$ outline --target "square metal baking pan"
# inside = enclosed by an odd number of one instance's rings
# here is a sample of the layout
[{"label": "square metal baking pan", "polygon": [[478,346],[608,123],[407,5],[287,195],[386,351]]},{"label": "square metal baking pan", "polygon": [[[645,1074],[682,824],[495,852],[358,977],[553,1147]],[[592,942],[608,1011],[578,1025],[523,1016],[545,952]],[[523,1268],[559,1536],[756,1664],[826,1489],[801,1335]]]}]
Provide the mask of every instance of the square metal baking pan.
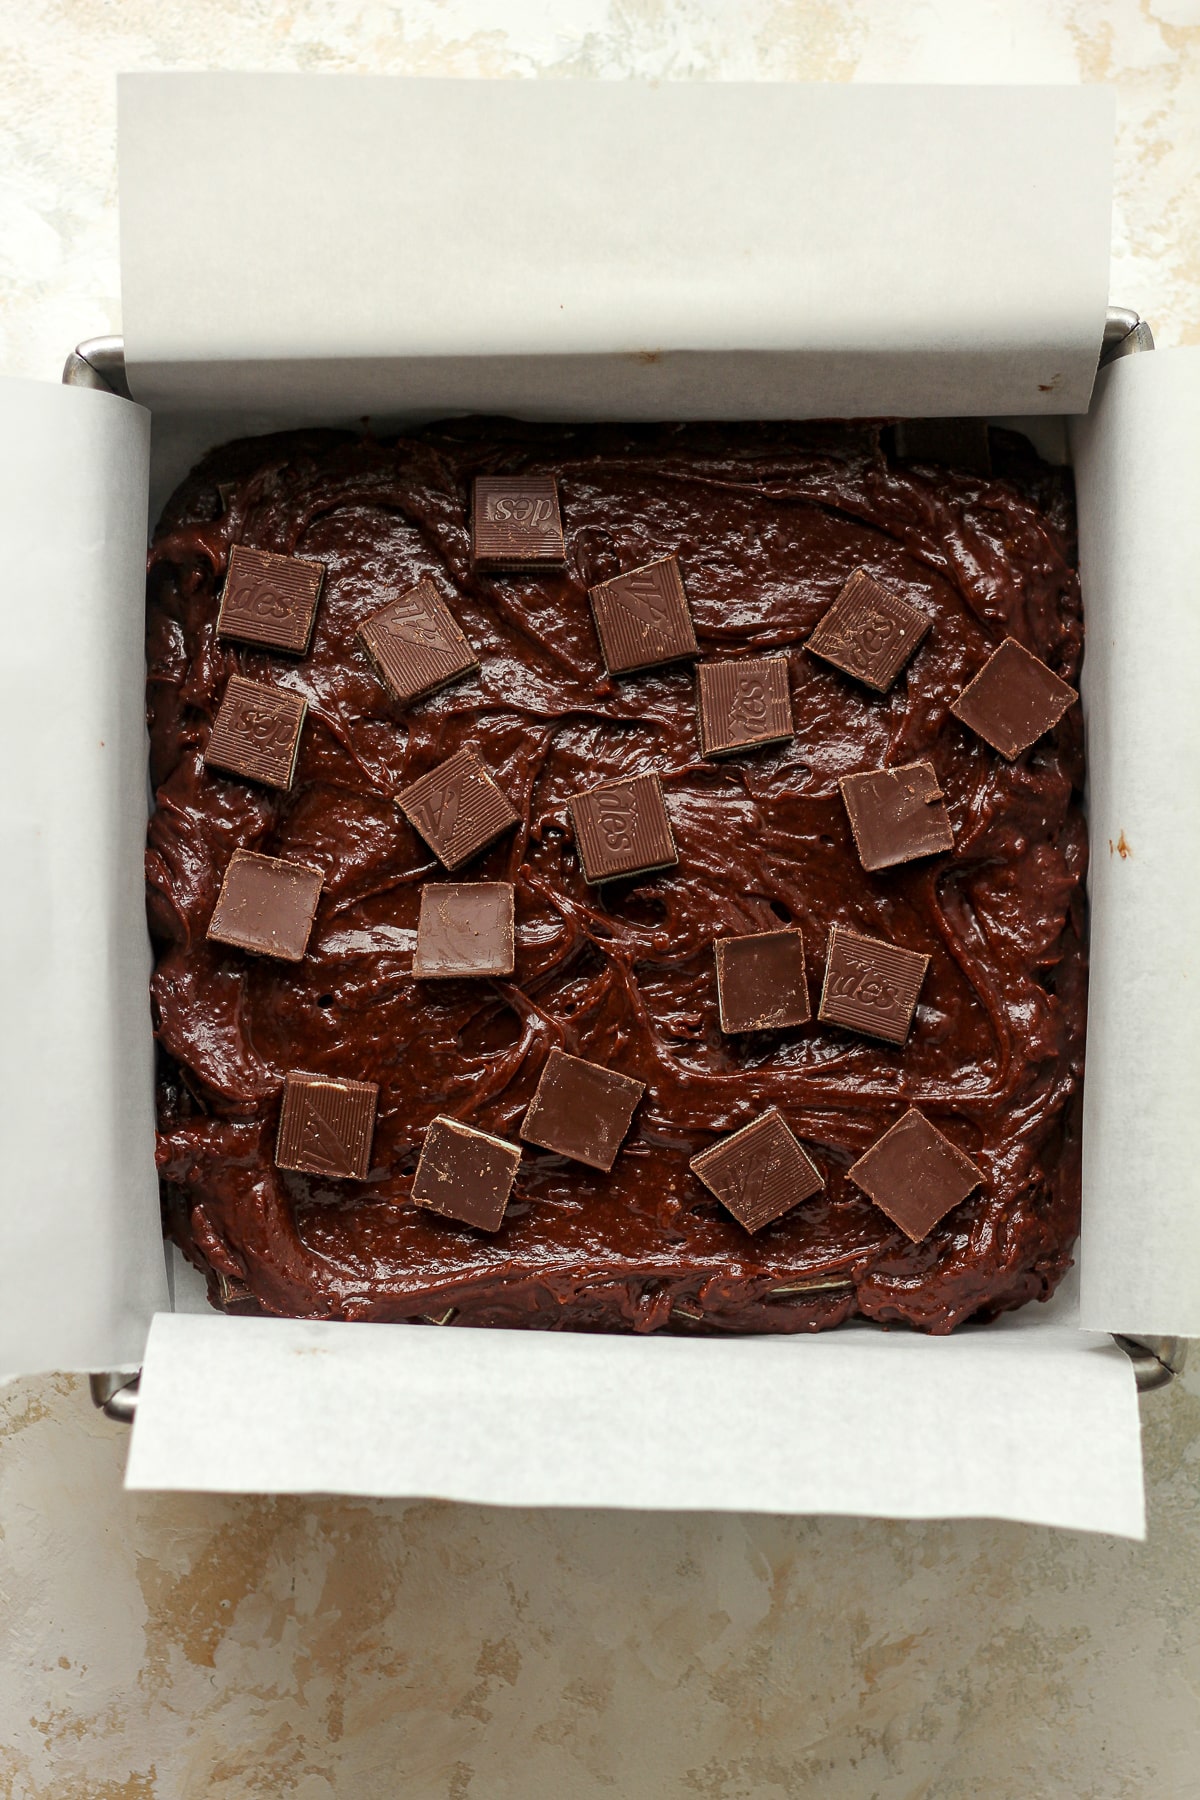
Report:
[{"label": "square metal baking pan", "polygon": [[[126,375],[123,340],[116,336],[83,340],[67,358],[61,380],[68,385],[105,389],[131,399]],[[1148,1336],[1116,1336],[1115,1341],[1132,1360],[1139,1392],[1147,1392],[1167,1385],[1185,1364],[1187,1341],[1177,1337]],[[1121,356],[1154,349],[1152,329],[1132,310],[1112,307],[1107,312],[1100,363],[1101,367]],[[110,1418],[123,1423],[131,1422],[135,1412],[139,1374],[126,1371],[93,1372],[89,1381],[93,1403]]]}]

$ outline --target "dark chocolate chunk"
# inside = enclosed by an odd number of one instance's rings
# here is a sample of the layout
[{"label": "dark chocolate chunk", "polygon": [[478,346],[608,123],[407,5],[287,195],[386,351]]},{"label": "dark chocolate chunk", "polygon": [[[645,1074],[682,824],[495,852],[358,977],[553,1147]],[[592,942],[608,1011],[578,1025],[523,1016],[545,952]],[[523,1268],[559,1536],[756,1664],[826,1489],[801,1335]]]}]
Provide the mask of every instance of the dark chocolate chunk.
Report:
[{"label": "dark chocolate chunk", "polygon": [[886,941],[862,935],[846,927],[834,924],[830,929],[825,977],[818,1015],[819,1019],[900,1045],[908,1038],[917,999],[930,958]]},{"label": "dark chocolate chunk", "polygon": [[495,1232],[501,1225],[521,1157],[520,1147],[448,1117],[434,1117],[427,1130],[413,1182],[412,1199],[417,1205],[435,1213],[488,1232]]},{"label": "dark chocolate chunk", "polygon": [[548,1056],[519,1134],[525,1141],[606,1172],[611,1170],[645,1087],[644,1082],[552,1048]]},{"label": "dark chocolate chunk", "polygon": [[453,615],[428,577],[362,621],[357,634],[394,698],[404,705],[429,695],[478,667],[478,660]]},{"label": "dark chocolate chunk", "polygon": [[458,868],[517,821],[516,812],[473,751],[465,747],[395,795],[398,806],[449,871]]},{"label": "dark chocolate chunk", "polygon": [[555,478],[530,476],[514,477],[487,476],[474,479],[472,513],[472,558],[480,570],[497,569],[536,570],[561,566],[565,561],[565,547]]},{"label": "dark chocolate chunk", "polygon": [[295,1071],[286,1074],[275,1156],[277,1167],[334,1178],[365,1180],[368,1176],[378,1093],[378,1084]]},{"label": "dark chocolate chunk", "polygon": [[588,590],[606,668],[612,674],[627,673],[697,655],[698,646],[677,560],[674,555],[621,574]]},{"label": "dark chocolate chunk", "polygon": [[1008,760],[1013,760],[1055,725],[1078,698],[1078,693],[1017,641],[1009,636],[952,704],[950,711]]},{"label": "dark chocolate chunk", "polygon": [[748,1232],[756,1232],[823,1188],[823,1178],[788,1126],[778,1108],[771,1108],[749,1125],[724,1138],[692,1159],[689,1167]]},{"label": "dark chocolate chunk", "polygon": [[291,787],[307,705],[304,696],[234,674],[229,680],[211,732],[204,758],[206,765],[285,790]]},{"label": "dark chocolate chunk", "polygon": [[422,888],[413,974],[419,978],[480,977],[513,974],[515,957],[513,884],[503,882],[429,883]]},{"label": "dark chocolate chunk", "polygon": [[731,1033],[784,1028],[805,1023],[810,1017],[803,940],[800,932],[792,928],[718,940],[714,943],[721,1031]]},{"label": "dark chocolate chunk", "polygon": [[854,572],[806,642],[807,650],[879,692],[888,691],[931,627],[932,620],[859,569]]},{"label": "dark chocolate chunk", "polygon": [[272,553],[239,544],[232,547],[218,618],[217,636],[303,655],[308,651],[325,569],[320,562]]},{"label": "dark chocolate chunk", "polygon": [[704,757],[720,757],[741,749],[785,741],[794,735],[787,656],[781,654],[760,658],[732,658],[698,665],[698,708],[701,749]]},{"label": "dark chocolate chunk", "polygon": [[839,783],[862,868],[873,872],[918,858],[953,850],[953,832],[933,765],[920,761],[897,768],[884,768],[839,778]]},{"label": "dark chocolate chunk", "polygon": [[645,774],[622,781],[604,783],[572,797],[569,803],[586,880],[593,884],[674,865],[679,859],[658,775]]},{"label": "dark chocolate chunk", "polygon": [[321,871],[313,867],[238,849],[231,856],[207,933],[210,939],[254,953],[296,962],[304,957],[324,878]]},{"label": "dark chocolate chunk", "polygon": [[977,1165],[935,1128],[918,1109],[912,1108],[849,1169],[849,1176],[912,1241],[920,1241],[953,1208],[980,1184],[984,1175]]},{"label": "dark chocolate chunk", "polygon": [[896,455],[901,460],[940,465],[986,478],[991,475],[991,456],[987,420],[977,417],[948,417],[942,418],[902,420],[894,427]]}]

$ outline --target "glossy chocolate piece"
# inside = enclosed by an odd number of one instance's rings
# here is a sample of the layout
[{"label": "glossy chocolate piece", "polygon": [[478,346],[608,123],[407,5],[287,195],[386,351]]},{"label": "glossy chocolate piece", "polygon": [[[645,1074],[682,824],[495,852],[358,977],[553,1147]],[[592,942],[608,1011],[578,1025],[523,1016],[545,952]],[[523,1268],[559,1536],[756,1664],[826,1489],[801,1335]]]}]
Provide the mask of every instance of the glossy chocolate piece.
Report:
[{"label": "glossy chocolate piece", "polygon": [[449,871],[456,870],[513,825],[519,816],[474,752],[465,747],[396,794],[396,802],[409,821]]},{"label": "glossy chocolate piece", "polygon": [[413,974],[422,979],[503,976],[513,974],[515,957],[514,888],[510,882],[482,882],[478,883],[427,883],[422,887]]},{"label": "glossy chocolate piece", "polygon": [[931,958],[893,943],[861,934],[836,924],[830,928],[826,966],[818,1017],[823,1021],[896,1044],[903,1044],[909,1036],[916,1002]]},{"label": "glossy chocolate piece", "polygon": [[451,611],[427,577],[363,620],[357,634],[393,697],[403,706],[424,698],[478,667],[478,660]]},{"label": "glossy chocolate piece", "polygon": [[896,768],[882,768],[840,778],[839,785],[862,867],[870,873],[919,858],[953,851],[954,835],[936,774],[930,762],[919,762]]},{"label": "glossy chocolate piece", "polygon": [[204,763],[220,772],[241,776],[285,791],[291,787],[299,752],[300,739],[307,708],[305,697],[234,674],[229,679],[205,750]]},{"label": "glossy chocolate piece", "polygon": [[632,672],[694,656],[699,652],[677,558],[670,556],[621,574],[590,589],[589,598],[606,668],[611,675]]},{"label": "glossy chocolate piece", "polygon": [[778,1109],[773,1107],[746,1127],[723,1139],[692,1159],[689,1167],[751,1235],[821,1190],[824,1184],[822,1175],[800,1145]]},{"label": "glossy chocolate piece", "polygon": [[673,866],[679,859],[658,775],[646,774],[625,780],[604,783],[571,797],[569,805],[586,880],[592,884]]},{"label": "glossy chocolate piece", "polygon": [[237,543],[231,549],[217,626],[218,637],[301,655],[309,648],[325,571],[323,563],[268,552]]},{"label": "glossy chocolate piece", "polygon": [[427,1130],[413,1181],[412,1200],[423,1209],[492,1234],[502,1223],[521,1158],[521,1147],[447,1117],[434,1117]]},{"label": "glossy chocolate piece", "polygon": [[1000,645],[981,670],[952,703],[951,712],[1011,762],[1057,724],[1079,694],[1011,636]]},{"label": "glossy chocolate piece", "polygon": [[337,1179],[367,1180],[369,1170],[378,1094],[378,1084],[290,1070],[285,1077],[274,1159],[278,1168]]},{"label": "glossy chocolate piece", "polygon": [[940,418],[901,420],[894,426],[894,440],[897,457],[901,460],[936,465],[986,478],[993,473],[988,421],[977,417],[947,417]]},{"label": "glossy chocolate piece", "polygon": [[761,658],[742,658],[700,663],[698,670],[698,718],[702,755],[713,758],[790,739],[794,735],[787,656],[777,655]]},{"label": "glossy chocolate piece", "polygon": [[610,1171],[629,1129],[633,1114],[645,1089],[644,1082],[553,1048],[549,1053],[519,1135],[525,1141],[604,1172]]},{"label": "glossy chocolate piece", "polygon": [[556,480],[550,476],[513,477],[479,476],[474,480],[472,494],[472,559],[479,570],[551,570],[565,562],[565,547]]},{"label": "glossy chocolate piece", "polygon": [[[1069,474],[1043,465],[1002,432],[982,537],[957,477],[888,465],[875,427],[818,425],[546,426],[457,419],[399,440],[311,431],[217,449],[171,499],[150,555],[147,646],[154,810],[146,859],[158,1024],[158,1152],[167,1228],[226,1304],[209,1249],[226,1246],[254,1303],[270,1314],[531,1328],[736,1334],[825,1330],[853,1318],[936,1332],[1049,1293],[1069,1263],[1078,1209],[1078,1088],[1085,1018],[1081,733],[1061,726],[1013,773],[948,714],[949,703],[1007,629],[1073,681],[1082,645]],[[330,567],[309,658],[295,674],[320,710],[288,795],[206,774],[198,758],[230,664],[215,635],[221,577],[195,546],[212,542],[218,483],[265,543],[293,544]],[[587,587],[678,545],[685,576],[704,568],[696,633],[705,660],[787,652],[797,737],[777,750],[713,762],[699,757],[692,671],[604,680]],[[624,1149],[608,1174],[529,1148],[499,1235],[439,1224],[409,1199],[426,1125],[440,1114],[515,1142],[549,1042],[649,1081]],[[815,1014],[831,919],[937,958],[905,1048],[817,1022],[771,1036],[719,1032],[713,940],[803,922]],[[836,778],[887,758],[931,761],[949,793],[973,797],[969,908],[922,864],[866,875],[850,840]],[[912,1099],[988,1170],[986,1187],[914,1248],[845,1173]],[[402,716],[354,639],[363,617],[434,570],[439,591],[477,643],[482,673]],[[381,1085],[371,1177],[360,1186],[276,1170],[270,1158],[283,1075],[294,1068],[340,1071]],[[492,582],[470,569],[467,520],[472,477],[489,469],[560,471],[572,562],[544,581]],[[287,966],[204,943],[225,866],[237,843],[327,871],[305,962]],[[934,619],[933,631],[886,700],[799,652],[846,572],[869,556],[873,576]],[[690,1158],[776,1105],[824,1172],[827,1189],[752,1237],[694,1179]],[[515,977],[454,983],[411,978],[423,882],[511,878],[521,927]],[[590,887],[575,850],[567,797],[637,769],[661,773],[681,858],[669,874]],[[446,876],[390,797],[468,742],[524,815],[518,831],[457,876]],[[895,520],[915,518],[945,567],[971,571],[960,587],[894,535]]]},{"label": "glossy chocolate piece", "polygon": [[798,929],[786,929],[716,940],[714,945],[721,1031],[728,1033],[780,1029],[804,1024],[810,1017],[803,939]]},{"label": "glossy chocolate piece", "polygon": [[851,1167],[848,1175],[913,1242],[924,1240],[943,1217],[979,1186],[984,1176],[979,1167],[939,1131],[916,1108],[912,1108]]},{"label": "glossy chocolate piece", "polygon": [[930,617],[860,570],[854,572],[806,642],[808,651],[880,693],[889,690],[932,626]]},{"label": "glossy chocolate piece", "polygon": [[234,851],[225,872],[218,901],[206,932],[209,939],[253,953],[294,962],[303,960],[324,879],[322,872],[312,867],[239,849]]}]

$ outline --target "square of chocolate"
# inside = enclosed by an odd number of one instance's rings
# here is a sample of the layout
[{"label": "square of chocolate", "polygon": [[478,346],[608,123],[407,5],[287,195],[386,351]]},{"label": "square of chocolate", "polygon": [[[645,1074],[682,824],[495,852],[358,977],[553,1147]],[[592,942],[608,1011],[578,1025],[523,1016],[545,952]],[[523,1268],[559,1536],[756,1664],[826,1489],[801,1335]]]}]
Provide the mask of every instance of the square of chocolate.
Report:
[{"label": "square of chocolate", "polygon": [[610,674],[628,673],[698,655],[698,647],[677,559],[674,555],[623,573],[590,589],[589,597],[606,667]]},{"label": "square of chocolate", "polygon": [[514,888],[510,882],[482,882],[478,883],[426,883],[421,890],[417,940],[412,969],[417,978],[450,978],[512,975],[515,961]]},{"label": "square of chocolate", "polygon": [[788,658],[784,655],[773,655],[761,658],[731,658],[698,665],[698,709],[701,750],[706,758],[722,757],[742,749],[782,742],[794,736],[790,694]]},{"label": "square of chocolate", "polygon": [[236,675],[230,677],[212,729],[204,757],[205,765],[284,790],[291,788],[308,701],[302,695]]},{"label": "square of chocolate", "polygon": [[858,569],[853,573],[806,642],[808,651],[879,692],[888,691],[931,627],[932,619]]},{"label": "square of chocolate", "polygon": [[604,783],[571,797],[569,804],[585,877],[590,884],[673,866],[679,859],[658,775],[645,774],[620,781]]},{"label": "square of chocolate", "polygon": [[263,551],[237,543],[232,548],[218,616],[217,636],[302,655],[308,651],[325,571],[321,562]]},{"label": "square of chocolate", "polygon": [[646,1086],[639,1080],[556,1049],[550,1051],[520,1131],[523,1140],[602,1171],[610,1171],[631,1123],[633,1114]]},{"label": "square of chocolate", "polygon": [[1015,759],[1055,725],[1078,698],[1078,693],[1016,640],[1008,636],[952,704],[950,711],[1008,760]]},{"label": "square of chocolate", "polygon": [[365,1180],[368,1176],[378,1094],[378,1084],[295,1071],[286,1074],[274,1162],[280,1168],[339,1179]]},{"label": "square of chocolate", "polygon": [[427,1129],[412,1187],[412,1200],[423,1209],[485,1231],[494,1232],[500,1228],[521,1158],[520,1147],[448,1117],[436,1116]]},{"label": "square of chocolate", "polygon": [[825,976],[818,1014],[819,1019],[899,1045],[907,1041],[917,999],[930,959],[928,955],[911,951],[888,941],[866,936],[838,924],[830,928]]},{"label": "square of chocolate", "polygon": [[729,1033],[780,1029],[805,1023],[810,1017],[803,939],[799,931],[790,928],[731,938],[717,939],[714,943],[721,1031]]},{"label": "square of chocolate", "polygon": [[320,869],[240,849],[234,851],[225,872],[218,900],[207,930],[207,938],[251,952],[295,962],[304,957],[324,878]]},{"label": "square of chocolate", "polygon": [[430,579],[426,578],[366,618],[358,627],[358,636],[394,698],[404,705],[427,696],[478,667],[478,659],[450,610]]},{"label": "square of chocolate", "polygon": [[824,1188],[823,1178],[788,1126],[778,1108],[771,1108],[750,1124],[725,1138],[690,1160],[690,1168],[748,1233],[756,1232]]},{"label": "square of chocolate", "polygon": [[935,771],[928,761],[919,761],[913,764],[864,772],[840,778],[839,785],[862,868],[874,871],[954,849],[954,836]]},{"label": "square of chocolate", "polygon": [[848,1170],[850,1179],[914,1242],[922,1240],[937,1223],[980,1184],[984,1175],[971,1159],[940,1132],[916,1108],[912,1108]]},{"label": "square of chocolate", "polygon": [[474,752],[465,747],[395,795],[401,810],[448,870],[458,868],[514,824],[519,816]]},{"label": "square of chocolate", "polygon": [[562,566],[565,562],[565,546],[555,477],[549,476],[481,476],[474,479],[472,505],[472,558],[479,570],[537,570]]}]

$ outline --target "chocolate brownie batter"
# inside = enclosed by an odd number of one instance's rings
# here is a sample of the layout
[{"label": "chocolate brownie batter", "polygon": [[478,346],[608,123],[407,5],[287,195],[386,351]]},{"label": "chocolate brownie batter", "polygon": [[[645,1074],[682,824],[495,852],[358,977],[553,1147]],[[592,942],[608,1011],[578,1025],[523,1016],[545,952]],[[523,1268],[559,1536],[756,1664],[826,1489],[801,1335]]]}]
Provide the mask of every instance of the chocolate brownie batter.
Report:
[{"label": "chocolate brownie batter", "polygon": [[[1078,1212],[1078,1122],[1084,1022],[1082,739],[1078,707],[1011,764],[951,714],[950,704],[1008,634],[1075,683],[1083,644],[1069,481],[996,432],[992,478],[893,459],[874,426],[537,427],[470,419],[386,443],[327,431],[236,442],[207,456],[168,503],[149,556],[149,709],[155,791],[147,861],[159,1062],[159,1158],[168,1228],[226,1307],[285,1315],[595,1329],[765,1332],[827,1329],[857,1315],[939,1333],[1049,1294],[1068,1265]],[[491,1236],[414,1205],[410,1189],[427,1125],[439,1113],[513,1142],[552,1047],[637,1078],[647,1090],[610,1174],[526,1145],[503,1225]],[[465,745],[479,753],[520,818],[456,878],[516,884],[516,967],[513,976],[426,982],[411,974],[422,883],[447,876],[393,801],[395,792]],[[703,656],[786,654],[796,737],[714,762],[700,757],[693,663],[607,676],[587,598],[590,586],[675,553]],[[896,1046],[819,1022],[736,1036],[720,1031],[713,939],[798,927],[815,1011],[831,922],[930,956],[910,1037]],[[914,1105],[980,1167],[983,1184],[914,1245],[847,1176],[847,1169]],[[284,1073],[299,1069],[380,1085],[371,1167],[365,1182],[335,1182],[279,1170],[273,1158]],[[689,1158],[776,1106],[824,1178],[823,1190],[751,1236],[689,1170]],[[258,958],[205,937],[226,867],[238,848],[319,868],[325,880],[304,960]],[[837,782],[844,774],[920,761],[933,764],[954,830],[954,851],[869,874],[861,867]],[[479,659],[479,670],[407,708],[393,700],[356,634],[364,618],[427,576],[448,602]],[[569,797],[598,781],[648,772],[660,777],[680,860],[670,869],[596,887],[585,883],[570,825]],[[217,610],[231,547],[239,543],[325,564],[310,651],[295,656],[217,639]],[[802,646],[856,568],[930,615],[934,623],[891,690],[877,694]],[[555,475],[566,543],[566,570],[484,574],[471,562],[470,482],[475,475]],[[309,703],[294,782],[286,793],[204,767],[203,753],[232,673],[285,688]]]}]

